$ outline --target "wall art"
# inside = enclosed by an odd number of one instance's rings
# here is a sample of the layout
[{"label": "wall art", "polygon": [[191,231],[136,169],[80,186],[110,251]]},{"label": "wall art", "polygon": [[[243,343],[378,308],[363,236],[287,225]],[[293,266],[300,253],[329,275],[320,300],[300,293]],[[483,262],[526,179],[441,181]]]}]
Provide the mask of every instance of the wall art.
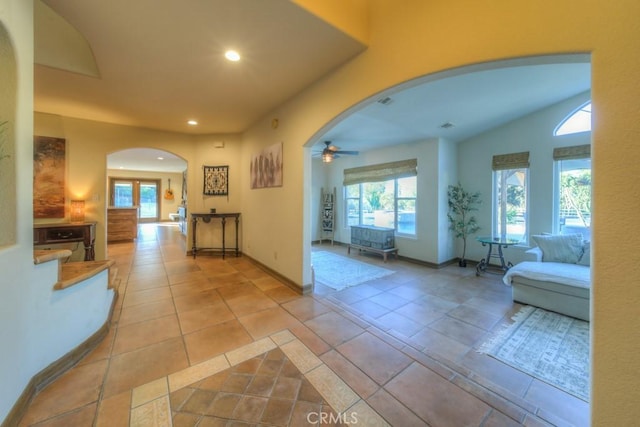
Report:
[{"label": "wall art", "polygon": [[33,194],[33,204],[34,218],[65,218],[65,139],[40,136],[34,136],[34,143]]},{"label": "wall art", "polygon": [[252,156],[250,168],[250,181],[252,189],[272,187],[279,187],[283,185],[283,147],[282,142],[267,147],[259,153]]},{"label": "wall art", "polygon": [[203,166],[204,172],[203,194],[217,196],[224,195],[228,195],[228,174],[229,166]]}]

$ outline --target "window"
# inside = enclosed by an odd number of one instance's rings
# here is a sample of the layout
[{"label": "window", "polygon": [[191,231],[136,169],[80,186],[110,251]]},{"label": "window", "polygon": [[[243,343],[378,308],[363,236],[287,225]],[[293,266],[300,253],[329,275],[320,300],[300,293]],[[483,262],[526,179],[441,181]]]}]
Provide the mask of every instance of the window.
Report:
[{"label": "window", "polygon": [[389,228],[393,228],[398,234],[416,235],[417,161],[417,159],[406,160],[349,169],[345,169],[343,177],[346,225],[370,225]]},{"label": "window", "polygon": [[346,222],[349,226],[354,225],[369,225],[381,227],[392,228],[399,234],[416,235],[416,208],[417,178],[413,176],[377,182],[369,182],[349,185],[345,187]]},{"label": "window", "polygon": [[575,147],[558,148],[554,150],[554,160],[556,160],[556,169],[555,226],[555,232],[562,234],[580,233],[585,240],[590,240],[591,200],[591,169],[590,148],[589,144]]},{"label": "window", "polygon": [[494,204],[493,227],[493,236],[518,240],[522,243],[526,243],[528,235],[528,179],[529,165],[528,161],[529,153],[525,152],[505,155],[494,156],[493,162],[494,178],[494,187],[493,196]]},{"label": "window", "polygon": [[582,132],[591,131],[591,100],[581,106],[575,111],[570,114],[558,125],[554,131],[554,135],[558,136]]}]

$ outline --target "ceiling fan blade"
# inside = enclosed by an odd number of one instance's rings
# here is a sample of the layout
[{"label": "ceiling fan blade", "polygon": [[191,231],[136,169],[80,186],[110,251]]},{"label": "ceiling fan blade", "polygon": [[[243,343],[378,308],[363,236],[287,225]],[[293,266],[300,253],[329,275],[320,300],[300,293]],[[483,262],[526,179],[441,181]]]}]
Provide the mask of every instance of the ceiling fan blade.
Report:
[{"label": "ceiling fan blade", "polygon": [[334,153],[350,155],[358,155],[359,153],[358,151],[340,150],[336,151],[334,151]]}]

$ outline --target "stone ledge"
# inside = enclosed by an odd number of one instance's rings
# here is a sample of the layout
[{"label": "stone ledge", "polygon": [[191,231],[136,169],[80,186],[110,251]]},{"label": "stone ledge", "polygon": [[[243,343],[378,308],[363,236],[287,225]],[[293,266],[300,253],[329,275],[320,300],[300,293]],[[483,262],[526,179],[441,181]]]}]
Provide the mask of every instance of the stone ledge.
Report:
[{"label": "stone ledge", "polygon": [[58,260],[72,256],[72,251],[67,249],[53,249],[51,250],[34,250],[34,264],[40,264],[51,261]]},{"label": "stone ledge", "polygon": [[[110,269],[115,264],[115,260],[103,260],[99,261],[88,261],[67,263],[62,265],[61,274],[58,281],[54,286],[54,290],[62,290],[88,279],[89,278],[94,276],[104,270]],[[109,277],[108,284],[111,284],[111,277]],[[109,276],[111,276],[111,271],[109,271]]]}]

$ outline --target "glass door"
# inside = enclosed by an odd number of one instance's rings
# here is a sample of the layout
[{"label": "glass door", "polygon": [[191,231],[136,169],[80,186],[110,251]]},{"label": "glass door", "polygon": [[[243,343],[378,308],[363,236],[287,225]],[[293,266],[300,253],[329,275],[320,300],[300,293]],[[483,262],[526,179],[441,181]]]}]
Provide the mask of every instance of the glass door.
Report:
[{"label": "glass door", "polygon": [[148,179],[150,180],[141,180],[133,178],[110,178],[110,205],[116,207],[139,207],[139,222],[155,222],[159,221],[160,215],[160,199],[159,194],[160,184],[160,180]]}]

